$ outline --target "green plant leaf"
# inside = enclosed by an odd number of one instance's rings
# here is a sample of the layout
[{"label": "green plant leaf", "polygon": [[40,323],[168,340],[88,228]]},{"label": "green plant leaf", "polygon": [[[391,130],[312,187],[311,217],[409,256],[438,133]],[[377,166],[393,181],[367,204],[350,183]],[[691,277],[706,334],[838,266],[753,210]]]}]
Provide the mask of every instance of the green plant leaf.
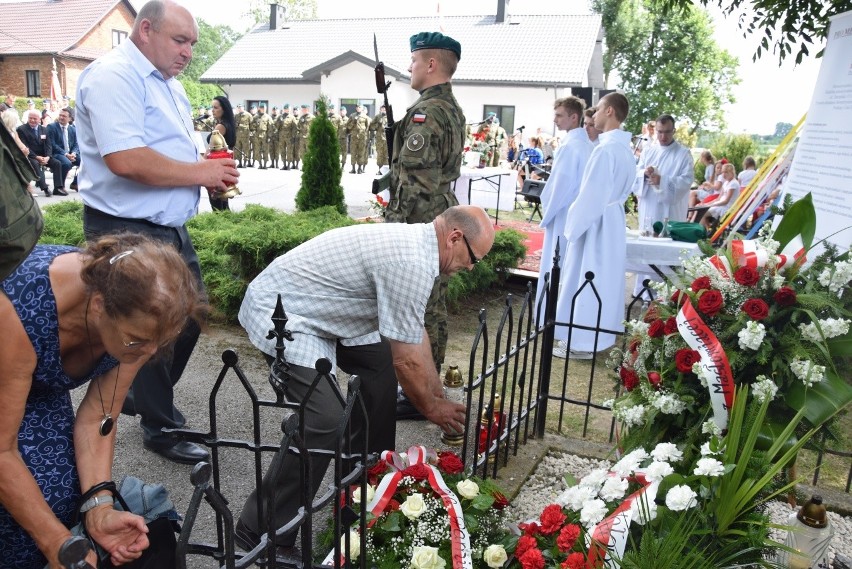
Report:
[{"label": "green plant leaf", "polygon": [[489,510],[495,501],[492,495],[484,494],[479,494],[473,499],[472,504],[473,508],[481,511],[485,511]]},{"label": "green plant leaf", "polygon": [[834,357],[843,356],[848,357],[852,356],[852,333],[845,336],[829,339],[826,343],[828,346],[829,351]]},{"label": "green plant leaf", "polygon": [[[771,418],[767,418],[760,427],[758,438],[756,444],[757,449],[765,451],[769,449],[782,433],[787,425],[779,423],[776,419]],[[795,434],[789,438],[782,447],[782,451],[785,452],[791,448],[798,440]]]},{"label": "green plant leaf", "polygon": [[480,525],[479,521],[475,516],[465,513],[463,516],[465,523],[466,530],[470,533],[478,531]]},{"label": "green plant leaf", "polygon": [[820,425],[852,401],[852,386],[845,380],[831,370],[827,370],[825,380],[808,388],[802,382],[795,382],[788,389],[785,396],[785,400],[788,406],[797,411],[803,411],[806,418],[814,425]]},{"label": "green plant leaf", "polygon": [[383,531],[393,532],[397,532],[401,531],[400,520],[401,522],[401,514],[398,512],[392,512],[387,516],[386,520],[382,523],[381,527]]},{"label": "green plant leaf", "polygon": [[779,252],[783,250],[797,235],[801,235],[803,245],[807,250],[812,244],[816,229],[816,215],[811,192],[795,202],[788,208],[773,235],[773,239],[779,242]]}]

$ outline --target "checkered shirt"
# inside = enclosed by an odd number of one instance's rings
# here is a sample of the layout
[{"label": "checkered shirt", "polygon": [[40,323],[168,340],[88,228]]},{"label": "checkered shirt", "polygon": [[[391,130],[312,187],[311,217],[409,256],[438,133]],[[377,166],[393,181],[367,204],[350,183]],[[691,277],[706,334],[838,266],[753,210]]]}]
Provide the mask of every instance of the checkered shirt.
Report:
[{"label": "checkered shirt", "polygon": [[352,346],[376,343],[382,337],[414,345],[422,340],[425,307],[435,280],[439,276],[438,241],[433,224],[387,224],[362,224],[331,230],[301,245],[275,260],[250,283],[239,312],[239,319],[253,344],[268,355],[275,355],[275,341],[265,337],[272,326],[271,318],[279,292],[288,319],[287,328],[293,333],[294,341],[285,343],[285,357],[289,363],[312,368],[318,358],[327,358],[336,366],[336,341]]}]

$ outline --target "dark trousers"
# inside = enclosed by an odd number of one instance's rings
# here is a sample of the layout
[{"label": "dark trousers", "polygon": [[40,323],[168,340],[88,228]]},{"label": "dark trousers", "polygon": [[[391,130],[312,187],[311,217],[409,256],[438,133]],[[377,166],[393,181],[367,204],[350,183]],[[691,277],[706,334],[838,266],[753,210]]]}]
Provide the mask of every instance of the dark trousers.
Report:
[{"label": "dark trousers", "polygon": [[[47,166],[53,172],[54,189],[63,187],[64,183],[64,179],[62,176],[62,170],[60,162],[55,157],[50,157]],[[45,175],[45,171],[41,164],[33,158],[28,157],[28,159],[38,177],[35,184],[42,190],[47,190],[47,185]]]},{"label": "dark trousers", "polygon": [[[396,413],[396,390],[397,380],[393,366],[389,342],[385,340],[376,344],[348,347],[337,342],[337,366],[347,373],[358,376],[362,379],[361,388],[369,424],[368,452],[378,452],[395,449]],[[336,443],[335,433],[342,416],[342,408],[327,382],[321,381],[306,403],[305,410],[305,426],[306,448],[334,450]],[[263,480],[264,490],[274,487],[273,507],[276,530],[296,515],[300,506],[300,467],[296,455],[288,454],[284,459],[283,476],[276,481],[268,471]],[[306,367],[291,365],[292,380],[288,383],[286,392],[289,399],[301,402],[317,374],[315,370]],[[264,516],[257,489],[249,497],[240,516],[243,523],[256,534],[265,533]],[[330,462],[327,457],[312,457],[312,487],[307,499],[312,500],[317,491]],[[356,403],[352,421],[352,436],[355,441],[364,429],[364,419]],[[289,546],[295,542],[296,532],[278,538],[279,545]],[[353,452],[359,452],[361,448],[352,448]]]},{"label": "dark trousers", "polygon": [[[155,446],[170,446],[170,440],[162,434],[161,428],[182,428],[186,421],[181,412],[175,408],[173,401],[173,388],[178,381],[191,355],[200,333],[199,327],[193,322],[186,326],[172,347],[163,349],[139,370],[124,405],[123,411],[141,416],[144,440]],[[86,206],[84,210],[84,229],[86,238],[90,240],[105,234],[125,232],[141,233],[151,238],[174,246],[184,259],[203,291],[199,261],[185,226],[177,227],[160,226],[146,221],[110,216]]]},{"label": "dark trousers", "polygon": [[[80,165],[79,155],[74,162],[70,161],[65,155],[54,155],[53,157],[61,166],[60,184],[54,187],[64,187],[66,178],[72,167]],[[76,173],[73,181],[76,185],[77,180]],[[54,173],[54,180],[56,180],[56,176]]]}]

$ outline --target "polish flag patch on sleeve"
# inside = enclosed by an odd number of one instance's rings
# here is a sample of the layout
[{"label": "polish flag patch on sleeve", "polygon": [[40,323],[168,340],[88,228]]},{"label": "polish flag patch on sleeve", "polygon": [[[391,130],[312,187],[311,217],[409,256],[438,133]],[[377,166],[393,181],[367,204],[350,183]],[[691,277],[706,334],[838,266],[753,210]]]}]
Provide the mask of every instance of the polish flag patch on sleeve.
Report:
[{"label": "polish flag patch on sleeve", "polygon": [[425,123],[426,119],[426,114],[424,113],[415,113],[412,117],[412,122],[415,123]]}]

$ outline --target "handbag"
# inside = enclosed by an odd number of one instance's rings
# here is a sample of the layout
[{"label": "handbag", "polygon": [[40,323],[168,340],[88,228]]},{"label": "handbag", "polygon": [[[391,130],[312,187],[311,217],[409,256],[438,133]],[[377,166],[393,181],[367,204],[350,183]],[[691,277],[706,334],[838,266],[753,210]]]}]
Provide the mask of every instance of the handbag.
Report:
[{"label": "handbag", "polygon": [[[164,487],[158,484],[147,484],[134,477],[125,477],[118,488],[113,481],[97,484],[80,497],[80,506],[97,493],[106,490],[111,493],[115,501],[114,507],[140,515],[145,519],[149,530],[148,534],[149,546],[140,558],[131,563],[120,565],[120,569],[172,569],[176,567],[175,555],[177,543],[176,534],[180,532],[180,527],[177,522],[180,518]],[[86,538],[97,553],[98,559],[97,569],[113,569],[109,554],[100,547],[87,533],[84,522],[85,513],[79,513],[79,506],[75,519],[76,525],[71,529],[72,534]]]}]

